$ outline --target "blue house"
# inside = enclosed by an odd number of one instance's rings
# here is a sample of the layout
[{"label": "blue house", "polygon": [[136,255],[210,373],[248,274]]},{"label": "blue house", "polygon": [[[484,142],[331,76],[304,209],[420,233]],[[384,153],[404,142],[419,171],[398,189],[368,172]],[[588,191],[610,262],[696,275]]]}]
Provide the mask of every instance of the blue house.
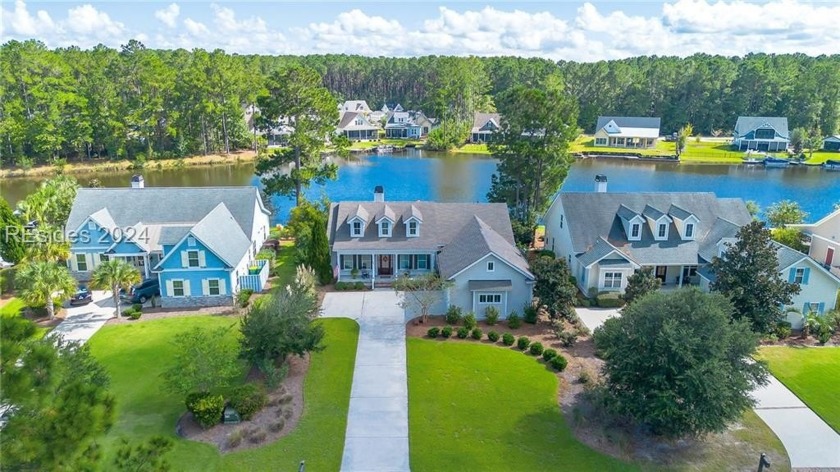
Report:
[{"label": "blue house", "polygon": [[267,280],[269,268],[267,262],[254,258],[269,234],[269,214],[256,187],[179,188],[145,188],[142,176],[134,176],[131,188],[79,188],[65,228],[71,246],[68,264],[75,277],[86,281],[101,262],[114,258],[123,259],[138,269],[144,279],[157,278],[160,283],[162,307],[220,306],[232,304],[236,293],[244,289],[262,291]]},{"label": "blue house", "polygon": [[733,146],[739,150],[753,150],[775,152],[786,151],[790,143],[790,136],[787,117],[761,117],[739,116],[733,132]]}]

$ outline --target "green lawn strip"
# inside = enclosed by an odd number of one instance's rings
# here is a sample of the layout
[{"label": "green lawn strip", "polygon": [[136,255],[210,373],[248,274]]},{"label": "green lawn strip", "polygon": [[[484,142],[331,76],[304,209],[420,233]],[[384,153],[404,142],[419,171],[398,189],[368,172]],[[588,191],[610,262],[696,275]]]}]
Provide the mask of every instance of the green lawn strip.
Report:
[{"label": "green lawn strip", "polygon": [[419,147],[424,144],[424,140],[408,139],[384,138],[375,141],[355,141],[351,143],[350,150],[365,150],[372,149],[380,145],[389,145],[397,147],[402,147],[408,145],[412,145]]},{"label": "green lawn strip", "polygon": [[478,154],[489,155],[493,154],[489,150],[486,144],[465,144],[458,148],[454,148],[448,152],[452,153]]},{"label": "green lawn strip", "polygon": [[[287,463],[276,470],[291,470],[301,458],[313,456],[309,448],[337,448],[339,463],[344,432],[358,327],[350,320],[322,320],[327,331],[327,350],[314,355],[305,383],[305,410],[297,431],[273,444],[224,457],[211,445],[181,439],[174,435],[176,421],[185,410],[182,399],[164,389],[161,375],[176,350],[171,342],[176,334],[197,326],[209,328],[231,326],[231,342],[235,342],[238,331],[238,317],[192,316],[105,326],[89,341],[93,353],[105,366],[111,375],[111,387],[118,400],[115,425],[102,442],[106,464],[112,460],[119,438],[123,437],[135,442],[159,434],[175,438],[175,447],[168,457],[174,471],[243,470],[237,465],[259,456],[262,464]],[[344,412],[341,416],[342,428],[331,427],[335,420],[319,416],[334,413],[323,404],[343,404]],[[316,425],[317,441],[293,441],[311,423]],[[253,470],[257,462],[249,462]],[[331,454],[330,465],[336,460]],[[238,460],[230,462],[235,455]]]},{"label": "green lawn strip", "polygon": [[772,374],[794,393],[834,429],[840,433],[840,378],[840,347],[815,347],[811,348],[775,347],[765,347],[760,350],[760,358],[767,361]]},{"label": "green lawn strip", "polygon": [[566,424],[557,402],[558,378],[533,357],[512,350],[478,344],[456,343],[408,338],[409,424],[411,469],[427,471],[460,470],[573,470],[577,471],[636,470],[636,466],[602,455],[577,441]]},{"label": "green lawn strip", "polygon": [[292,282],[296,274],[295,250],[293,241],[281,241],[277,254],[274,261],[275,272],[276,276],[272,279],[273,287],[281,286]]},{"label": "green lawn strip", "polygon": [[812,165],[820,165],[824,163],[828,160],[832,160],[836,161],[840,160],[840,152],[834,151],[814,151],[812,156],[809,158],[809,154],[806,150],[804,153],[806,157],[805,164]]},{"label": "green lawn strip", "polygon": [[20,316],[22,311],[26,305],[21,299],[17,298],[10,298],[0,309],[0,316]]}]

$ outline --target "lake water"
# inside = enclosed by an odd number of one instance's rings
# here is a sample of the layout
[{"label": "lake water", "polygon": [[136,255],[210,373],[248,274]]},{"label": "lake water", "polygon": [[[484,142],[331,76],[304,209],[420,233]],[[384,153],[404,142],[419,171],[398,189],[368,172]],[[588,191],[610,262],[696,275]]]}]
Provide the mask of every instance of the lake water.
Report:
[{"label": "lake water", "polygon": [[[575,191],[591,191],[594,187],[594,175],[602,174],[608,175],[608,191],[711,191],[722,197],[736,197],[756,201],[762,208],[783,199],[795,200],[810,214],[808,221],[815,221],[831,211],[833,203],[840,202],[840,172],[827,172],[819,168],[794,167],[786,169],[766,169],[760,166],[694,165],[626,161],[614,159],[587,159],[574,163],[562,190]],[[372,199],[373,188],[377,185],[385,186],[386,200],[423,200],[469,202],[485,200],[496,165],[495,161],[485,156],[463,155],[448,156],[411,149],[404,154],[367,156],[340,164],[338,180],[308,189],[306,198],[317,199],[324,194],[334,201]],[[226,186],[259,185],[259,179],[253,173],[253,164],[232,165],[143,172],[147,186]],[[13,204],[35,189],[42,179],[14,178],[0,180],[0,194]],[[93,178],[99,179],[104,186],[127,186],[132,172],[112,172],[105,174],[81,174],[76,176],[83,185]],[[290,199],[276,197],[271,200],[275,209],[274,222],[285,222],[293,203]]]}]

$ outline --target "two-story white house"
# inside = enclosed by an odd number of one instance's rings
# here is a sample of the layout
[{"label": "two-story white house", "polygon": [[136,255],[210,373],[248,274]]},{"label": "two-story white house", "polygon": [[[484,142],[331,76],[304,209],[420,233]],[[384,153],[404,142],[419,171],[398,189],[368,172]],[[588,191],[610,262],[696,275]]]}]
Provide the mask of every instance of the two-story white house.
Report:
[{"label": "two-story white house", "polygon": [[452,283],[444,297],[444,305],[456,305],[483,318],[487,306],[495,306],[503,316],[514,310],[520,312],[525,304],[531,303],[534,278],[523,255],[516,246],[506,205],[485,203],[385,202],[383,187],[376,187],[373,202],[346,201],[330,204],[328,231],[335,276],[339,282],[360,281],[371,287],[387,287],[400,275],[411,276],[435,272]]}]

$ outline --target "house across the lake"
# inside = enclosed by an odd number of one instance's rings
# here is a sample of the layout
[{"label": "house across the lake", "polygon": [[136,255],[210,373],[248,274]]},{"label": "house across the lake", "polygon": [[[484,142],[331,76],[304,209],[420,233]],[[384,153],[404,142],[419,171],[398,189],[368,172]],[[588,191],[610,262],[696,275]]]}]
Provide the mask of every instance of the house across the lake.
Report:
[{"label": "house across the lake", "polygon": [[825,138],[823,141],[823,149],[827,151],[840,151],[840,135],[836,135]]},{"label": "house across the lake", "polygon": [[387,120],[385,126],[385,134],[386,138],[399,139],[418,139],[427,135],[434,125],[434,121],[425,116],[422,111],[392,111],[387,114]]},{"label": "house across the lake", "polygon": [[763,117],[739,116],[736,123],[733,134],[733,147],[743,151],[752,150],[775,152],[786,151],[790,143],[790,137],[787,117]]},{"label": "house across the lake", "polygon": [[501,127],[501,118],[499,113],[486,113],[476,112],[474,115],[474,121],[469,140],[470,143],[486,143],[492,140],[492,137],[495,131]]},{"label": "house across the lake", "polygon": [[376,187],[373,201],[333,203],[330,208],[328,231],[334,272],[338,281],[360,281],[371,287],[388,287],[400,275],[412,276],[436,272],[444,279],[453,282],[444,297],[444,305],[456,305],[482,319],[487,307],[494,305],[504,317],[511,311],[521,312],[524,305],[531,302],[534,278],[523,255],[516,246],[506,205],[489,203],[453,203],[385,201],[383,187]]},{"label": "house across the lake", "polygon": [[634,117],[602,116],[597,119],[594,141],[594,146],[641,149],[655,147],[660,134],[660,127],[661,119],[654,117]]},{"label": "house across the lake", "polygon": [[144,279],[157,278],[160,284],[161,305],[165,307],[187,307],[229,305],[233,303],[234,295],[243,289],[262,290],[267,280],[269,267],[267,261],[254,259],[268,235],[269,216],[256,187],[145,188],[143,176],[135,175],[129,188],[79,188],[65,228],[70,244],[69,267],[78,280],[88,280],[93,270],[103,261],[116,258],[123,259],[138,269]]},{"label": "house across the lake", "polygon": [[371,110],[365,100],[350,100],[345,102],[339,106],[339,113],[342,114],[346,112],[352,112],[361,113],[367,115],[371,113]]},{"label": "house across the lake", "polygon": [[363,113],[359,112],[344,112],[341,116],[340,122],[336,129],[336,133],[346,136],[350,141],[374,140],[378,138],[379,127],[371,123]]}]

